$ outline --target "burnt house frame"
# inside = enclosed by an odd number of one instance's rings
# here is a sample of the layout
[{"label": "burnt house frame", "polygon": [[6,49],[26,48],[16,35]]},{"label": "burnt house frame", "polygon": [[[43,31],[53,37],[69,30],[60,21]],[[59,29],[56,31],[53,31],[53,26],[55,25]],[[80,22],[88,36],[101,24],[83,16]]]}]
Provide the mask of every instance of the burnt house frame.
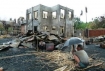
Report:
[{"label": "burnt house frame", "polygon": [[[74,10],[67,7],[62,6],[58,4],[58,5],[52,7],[48,7],[41,4],[38,5],[26,10],[26,20],[27,26],[26,30],[29,31],[27,30],[32,30],[34,33],[36,31],[34,27],[36,27],[37,31],[42,31],[43,32],[50,31],[51,33],[58,34],[60,36],[63,34],[65,34],[65,36],[70,36],[74,34],[74,29],[73,24],[74,24],[73,20],[74,16]],[[59,17],[61,16],[61,9],[64,10],[64,18]],[[43,18],[43,11],[47,12],[47,18]],[[38,13],[37,19],[34,18],[35,15],[34,14],[35,11],[39,12]],[[52,14],[54,12],[56,12],[56,18],[51,18],[53,17]],[[31,19],[28,19],[28,14],[31,14]],[[47,30],[45,30],[42,28],[46,26],[48,26]],[[61,32],[61,27],[64,27],[64,32]],[[71,12],[71,18],[69,18],[69,12]],[[55,27],[55,28],[53,31],[52,29],[54,25]]]}]

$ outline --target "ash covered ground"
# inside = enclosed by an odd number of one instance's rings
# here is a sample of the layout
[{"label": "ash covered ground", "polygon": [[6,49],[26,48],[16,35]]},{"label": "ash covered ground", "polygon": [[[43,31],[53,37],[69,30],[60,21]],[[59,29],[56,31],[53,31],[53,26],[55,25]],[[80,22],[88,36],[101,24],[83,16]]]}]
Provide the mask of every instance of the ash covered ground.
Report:
[{"label": "ash covered ground", "polygon": [[[0,51],[0,67],[3,67],[4,69],[4,71],[53,71],[58,68],[60,67],[56,64],[52,62],[49,62],[51,61],[47,59],[43,56],[40,56],[33,53],[37,53],[34,48],[11,48],[3,51]],[[100,60],[98,59],[105,61],[105,49],[100,48],[100,47],[93,44],[92,45],[88,45],[86,49],[85,47],[86,52],[90,55],[89,56],[95,60]],[[105,66],[101,67],[103,66],[96,66],[98,67],[93,67],[86,70],[87,71],[105,71]]]}]

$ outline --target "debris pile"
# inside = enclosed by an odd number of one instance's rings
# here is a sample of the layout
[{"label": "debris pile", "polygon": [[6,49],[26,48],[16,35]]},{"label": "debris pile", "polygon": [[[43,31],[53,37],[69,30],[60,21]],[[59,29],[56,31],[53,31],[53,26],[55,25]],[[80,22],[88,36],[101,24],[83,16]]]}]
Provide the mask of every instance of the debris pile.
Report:
[{"label": "debris pile", "polygon": [[20,36],[16,36],[16,38],[15,38],[11,41],[4,43],[9,45],[7,46],[8,45],[4,46],[0,45],[2,49],[1,50],[6,48],[9,47],[14,47],[12,48],[16,47],[17,49],[17,47],[22,48],[27,47],[31,48],[29,47],[36,47],[34,48],[38,49],[39,43],[41,41],[45,42],[46,44],[49,43],[47,44],[53,43],[54,44],[54,49],[53,50],[58,48],[55,48],[58,44],[65,43],[63,42],[67,40],[66,39],[55,34],[54,34],[47,32],[38,32],[36,33],[27,33],[27,35],[22,36],[18,35]]},{"label": "debris pile", "polygon": [[9,36],[11,35],[0,35],[0,39],[7,38],[11,37]]},{"label": "debris pile", "polygon": [[[68,52],[63,52],[59,50],[55,50],[51,52],[33,52],[33,54],[37,55],[40,59],[41,62],[46,63],[42,60],[47,60],[49,61],[48,64],[54,63],[55,65],[56,63],[59,68],[54,70],[55,71],[67,71],[76,70],[76,71],[80,70],[84,70],[94,67],[98,66],[103,64],[103,62],[100,58],[100,60],[96,60],[90,57],[89,60],[90,58],[90,65],[86,68],[83,69],[75,68],[75,62],[74,62],[72,54]],[[38,47],[38,44],[40,40],[42,40],[46,43],[53,43],[54,45],[54,50],[57,45],[57,48],[61,48],[62,45],[63,47],[63,42],[67,40],[68,39],[62,38],[59,36],[54,34],[42,33],[38,33],[34,34],[36,33],[32,34],[33,33],[29,34],[29,33],[25,36],[20,36],[13,40],[14,41],[9,42],[6,44],[2,46],[0,46],[2,48],[1,50],[5,48],[3,47],[11,47],[16,48],[20,46],[27,47],[32,47],[30,46]],[[91,42],[93,43],[93,39]]]},{"label": "debris pile", "polygon": [[46,59],[49,59],[51,62],[59,64],[58,66],[63,66],[71,64],[73,64],[73,62],[69,60],[72,58],[72,57],[73,56],[68,53],[63,53],[59,51],[52,51],[54,52],[49,52],[51,53],[47,54]]},{"label": "debris pile", "polygon": [[104,41],[105,43],[105,36],[99,36],[97,37],[91,37],[88,39],[87,39],[85,43],[88,45],[91,44],[101,44],[99,45],[103,44]]},{"label": "debris pile", "polygon": [[72,55],[69,53],[65,53],[58,50],[55,50],[51,52],[42,52],[38,53],[40,52],[34,54],[36,54],[37,55],[46,57],[44,58],[51,61],[50,62],[50,63],[54,63],[58,65],[58,67],[67,66],[68,67],[69,65],[69,70],[76,68],[75,67],[74,62],[72,60]]},{"label": "debris pile", "polygon": [[75,68],[75,62],[73,61],[72,54],[65,52],[67,53],[63,52],[62,52],[58,50],[55,50],[51,52],[38,52],[34,54],[42,57],[43,57],[48,60],[51,62],[49,63],[54,63],[58,65],[59,68],[54,70],[55,71],[66,71],[77,70],[75,71],[82,70],[86,70],[91,68],[94,67],[102,65],[104,62],[103,60],[99,59],[100,60],[95,60],[91,58],[89,58],[90,62],[89,66],[88,67],[83,69]]},{"label": "debris pile", "polygon": [[87,42],[86,40],[86,44],[92,44],[93,43],[100,46],[100,48],[104,48],[105,50],[105,36],[97,36],[99,37],[90,38]]}]

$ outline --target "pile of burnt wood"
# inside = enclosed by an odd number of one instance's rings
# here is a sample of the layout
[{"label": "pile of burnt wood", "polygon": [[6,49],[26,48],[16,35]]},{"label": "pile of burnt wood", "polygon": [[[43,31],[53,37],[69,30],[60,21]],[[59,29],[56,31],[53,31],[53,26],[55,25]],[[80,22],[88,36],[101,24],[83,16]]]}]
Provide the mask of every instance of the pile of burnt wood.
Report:
[{"label": "pile of burnt wood", "polygon": [[[24,36],[18,36],[18,38],[19,38],[21,42],[20,42],[19,46],[30,47],[32,46],[36,48],[36,49],[40,49],[41,46],[40,46],[42,42],[42,45],[44,45],[44,49],[50,50],[53,50],[58,49],[54,47],[57,46],[59,44],[64,43],[67,39],[65,37],[61,37],[55,34],[54,34],[47,32],[43,32],[29,33],[29,32]],[[47,48],[48,48],[49,49],[47,49]]]},{"label": "pile of burnt wood", "polygon": [[101,42],[103,43],[100,43],[100,48],[104,48],[105,50],[105,42]]},{"label": "pile of burnt wood", "polygon": [[2,50],[9,47],[18,48],[23,48],[27,47],[25,48],[29,47],[30,48],[31,47],[37,49],[53,50],[58,49],[59,48],[54,48],[58,45],[64,43],[67,39],[65,37],[61,37],[56,34],[54,34],[47,32],[37,32],[35,33],[29,32],[25,35],[19,35],[11,41],[7,42],[2,45],[0,45],[0,49],[1,47],[0,51],[1,49]]}]

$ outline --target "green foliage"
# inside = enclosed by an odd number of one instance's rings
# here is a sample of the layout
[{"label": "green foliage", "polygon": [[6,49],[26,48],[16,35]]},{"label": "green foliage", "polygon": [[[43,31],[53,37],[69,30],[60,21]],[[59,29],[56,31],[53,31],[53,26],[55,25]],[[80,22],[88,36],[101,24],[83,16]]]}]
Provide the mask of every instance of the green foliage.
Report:
[{"label": "green foliage", "polygon": [[87,28],[91,28],[90,24],[88,23],[81,22],[80,24],[77,24],[77,29],[79,29],[83,30]]},{"label": "green foliage", "polygon": [[8,31],[11,32],[13,28],[11,26],[10,28],[9,26]]},{"label": "green foliage", "polygon": [[4,27],[2,23],[0,23],[0,30],[4,30]]},{"label": "green foliage", "polygon": [[80,20],[81,19],[77,17],[73,19],[75,19],[74,27],[75,29],[79,29],[83,30],[87,28],[91,28],[91,24],[89,23],[85,23]]}]

